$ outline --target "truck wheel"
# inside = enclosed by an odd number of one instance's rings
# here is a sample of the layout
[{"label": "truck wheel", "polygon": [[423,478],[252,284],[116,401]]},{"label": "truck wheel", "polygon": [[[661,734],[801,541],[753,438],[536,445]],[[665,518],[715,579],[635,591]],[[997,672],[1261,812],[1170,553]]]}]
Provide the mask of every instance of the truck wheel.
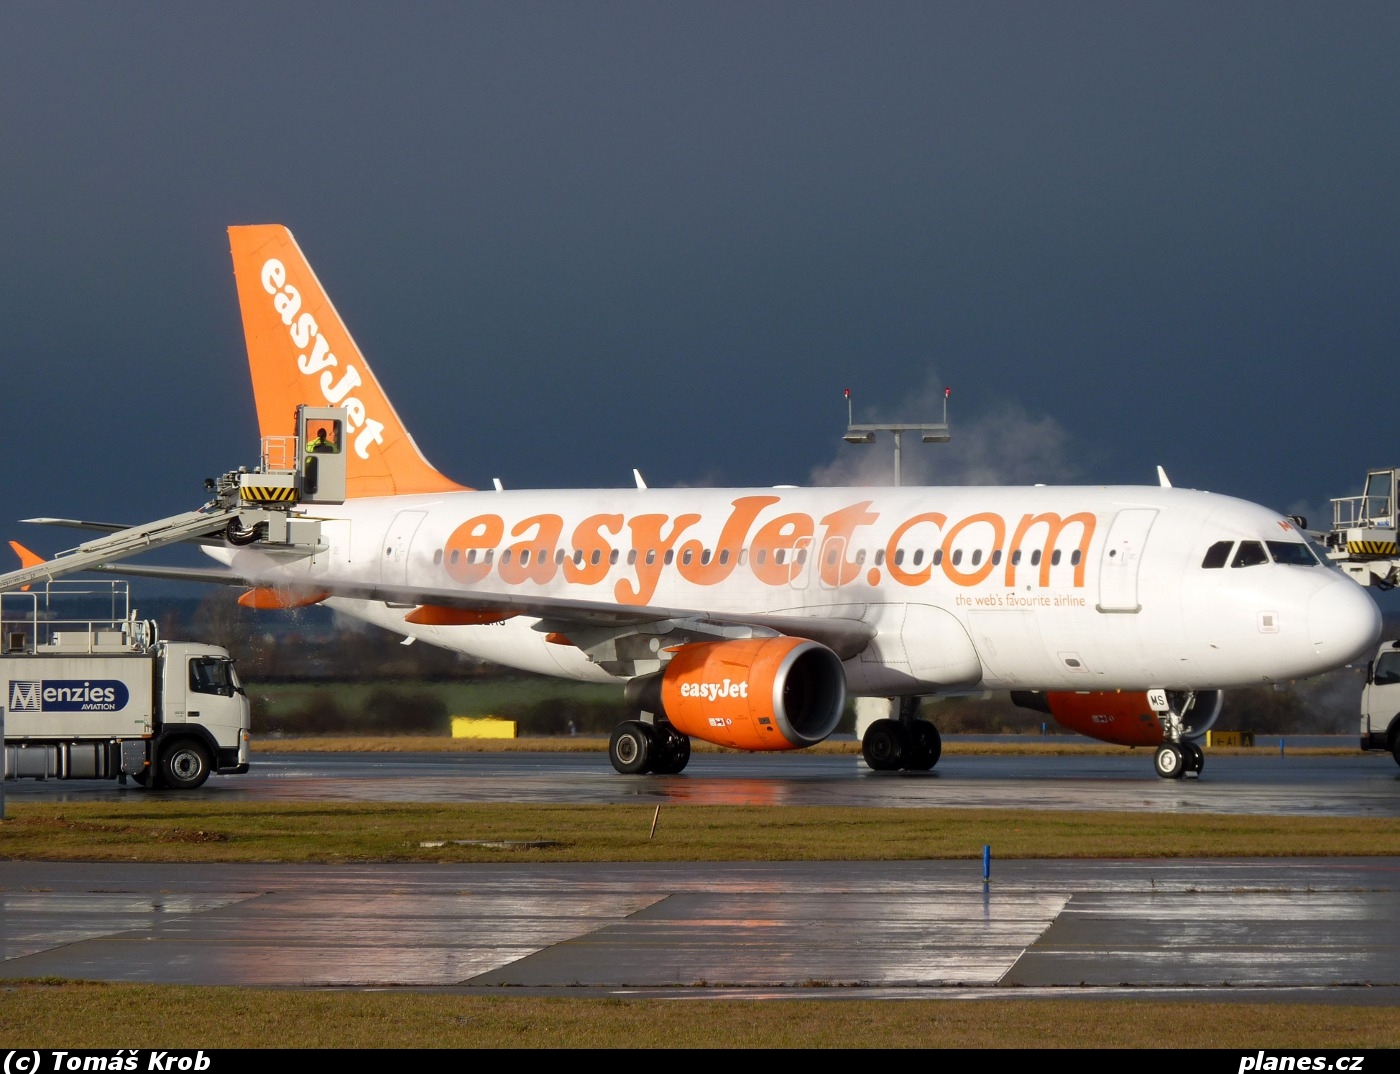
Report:
[{"label": "truck wheel", "polygon": [[1392,754],[1397,764],[1400,765],[1400,736],[1398,736],[1392,749]]},{"label": "truck wheel", "polygon": [[207,748],[195,739],[180,739],[162,749],[159,772],[160,786],[178,790],[191,790],[200,787],[210,774],[211,761]]}]

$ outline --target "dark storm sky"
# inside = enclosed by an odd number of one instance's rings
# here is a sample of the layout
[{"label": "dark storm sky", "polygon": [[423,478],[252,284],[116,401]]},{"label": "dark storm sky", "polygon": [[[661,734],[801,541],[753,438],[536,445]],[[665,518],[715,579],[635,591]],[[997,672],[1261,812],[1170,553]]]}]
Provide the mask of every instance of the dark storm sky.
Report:
[{"label": "dark storm sky", "polygon": [[[1400,463],[1395,442],[1400,182],[1400,5],[1360,3],[808,3],[6,4],[0,7],[0,354],[5,516],[68,515],[135,522],[199,506],[204,477],[256,461],[258,443],[225,230],[232,223],[280,222],[291,228],[427,457],[454,478],[483,487],[630,485],[634,465],[655,485],[887,482],[892,446],[846,447],[844,387],[853,389],[858,420],[934,420],[951,385],[952,445],[905,447],[905,481],[1153,483],[1160,462],[1176,484],[1237,495],[1326,522],[1327,498],[1357,493],[1366,467]],[[42,552],[71,546],[76,535],[9,525]]]}]

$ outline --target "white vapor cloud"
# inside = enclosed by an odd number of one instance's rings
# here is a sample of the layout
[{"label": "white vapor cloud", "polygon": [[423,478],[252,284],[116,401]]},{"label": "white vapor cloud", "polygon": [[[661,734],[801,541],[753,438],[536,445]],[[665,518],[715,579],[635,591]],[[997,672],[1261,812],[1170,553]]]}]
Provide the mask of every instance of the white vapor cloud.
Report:
[{"label": "white vapor cloud", "polygon": [[[960,419],[950,410],[951,439],[948,443],[925,445],[917,433],[905,433],[902,438],[901,467],[903,485],[1016,485],[1073,483],[1081,474],[1072,457],[1072,436],[1053,417],[1032,415],[1016,402],[1005,402],[984,413]],[[836,459],[811,471],[810,484],[818,486],[881,486],[893,484],[894,438],[891,432],[879,432],[873,445],[842,447]],[[943,414],[943,391],[930,383],[917,395],[904,400],[897,415],[861,414],[855,423],[940,422]]]}]

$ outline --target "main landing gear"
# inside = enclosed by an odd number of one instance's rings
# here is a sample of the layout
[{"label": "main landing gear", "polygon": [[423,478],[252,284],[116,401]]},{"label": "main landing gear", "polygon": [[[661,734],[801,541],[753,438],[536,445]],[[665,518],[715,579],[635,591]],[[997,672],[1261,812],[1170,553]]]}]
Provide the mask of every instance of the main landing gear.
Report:
[{"label": "main landing gear", "polygon": [[876,719],[867,729],[862,739],[862,752],[867,765],[874,771],[893,771],[897,770],[928,771],[935,766],[941,755],[941,738],[935,726],[931,722],[918,718],[920,697],[900,697],[897,718]]},{"label": "main landing gear", "polygon": [[611,737],[609,745],[609,759],[615,769],[622,774],[677,774],[685,768],[690,758],[691,748],[689,737],[681,734],[668,724],[647,723],[640,720],[629,720],[618,725]]}]

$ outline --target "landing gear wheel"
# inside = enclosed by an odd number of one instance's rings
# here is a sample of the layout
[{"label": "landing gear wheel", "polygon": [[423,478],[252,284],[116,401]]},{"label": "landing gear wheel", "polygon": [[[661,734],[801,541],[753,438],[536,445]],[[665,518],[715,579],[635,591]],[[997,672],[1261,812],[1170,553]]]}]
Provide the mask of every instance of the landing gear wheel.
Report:
[{"label": "landing gear wheel", "polygon": [[1168,742],[1157,749],[1154,760],[1156,771],[1159,777],[1167,779],[1180,779],[1184,775],[1185,765],[1182,747]]},{"label": "landing gear wheel", "polygon": [[655,774],[677,774],[685,768],[691,756],[691,743],[689,737],[681,734],[672,728],[668,728],[655,730],[655,736],[657,740],[655,756],[650,769]]},{"label": "landing gear wheel", "polygon": [[1204,752],[1197,743],[1190,741],[1182,741],[1181,746],[1184,757],[1185,771],[1199,775],[1204,765]]},{"label": "landing gear wheel", "polygon": [[895,720],[886,718],[874,721],[866,731],[862,741],[862,752],[867,765],[874,771],[894,771],[903,766],[908,747],[907,738],[903,727]]},{"label": "landing gear wheel", "polygon": [[211,769],[211,759],[207,748],[200,742],[193,739],[179,739],[162,749],[159,767],[158,785],[174,790],[190,790],[198,788],[206,781]]},{"label": "landing gear wheel", "polygon": [[941,737],[936,727],[926,720],[915,720],[905,728],[908,741],[908,750],[906,754],[903,767],[912,771],[929,771],[936,765],[941,755]]},{"label": "landing gear wheel", "polygon": [[609,746],[609,759],[615,769],[622,774],[638,774],[648,771],[656,752],[655,743],[651,727],[639,721],[627,721],[618,725],[612,734]]}]

